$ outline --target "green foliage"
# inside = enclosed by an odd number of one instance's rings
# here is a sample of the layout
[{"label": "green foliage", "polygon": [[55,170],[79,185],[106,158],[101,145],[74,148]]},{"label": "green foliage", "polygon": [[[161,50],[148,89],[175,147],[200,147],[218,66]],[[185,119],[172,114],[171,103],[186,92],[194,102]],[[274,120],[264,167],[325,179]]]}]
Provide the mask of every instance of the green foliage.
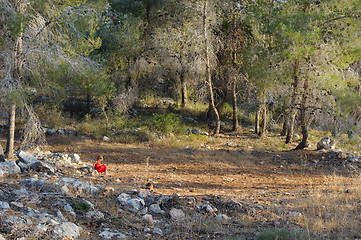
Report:
[{"label": "green foliage", "polygon": [[280,230],[276,231],[269,231],[262,233],[257,236],[256,240],[300,240],[307,239],[307,235],[304,231],[300,230]]},{"label": "green foliage", "polygon": [[219,113],[221,117],[227,118],[231,118],[233,114],[233,108],[228,102],[224,102],[219,109]]},{"label": "green foliage", "polygon": [[72,201],[71,205],[73,209],[77,212],[86,212],[91,210],[91,205],[85,201],[83,200],[76,200]]},{"label": "green foliage", "polygon": [[152,118],[149,123],[150,123],[149,128],[160,132],[164,134],[175,133],[179,133],[181,130],[181,124],[180,117],[175,114],[171,113],[167,113],[165,114],[154,114]]}]

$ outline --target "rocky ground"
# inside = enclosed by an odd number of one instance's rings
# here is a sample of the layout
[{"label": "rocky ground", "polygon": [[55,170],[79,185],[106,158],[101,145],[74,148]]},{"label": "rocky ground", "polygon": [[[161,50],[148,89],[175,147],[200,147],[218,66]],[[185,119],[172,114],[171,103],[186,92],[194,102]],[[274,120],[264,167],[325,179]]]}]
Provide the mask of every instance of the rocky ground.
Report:
[{"label": "rocky ground", "polygon": [[[55,136],[48,139],[49,145],[31,152],[18,151],[16,159],[0,163],[0,239],[260,239],[268,231],[282,231],[291,239],[356,239],[361,224],[360,193],[360,179],[359,175],[361,164],[359,157],[339,150],[317,150],[275,152],[250,149],[241,149],[232,145],[196,149],[186,148],[157,148],[147,145],[128,145],[72,136]],[[97,155],[103,155],[109,170],[109,175],[95,174],[91,166]],[[341,194],[346,194],[347,200],[342,200],[343,205],[348,206],[347,215],[341,215],[334,206],[340,199]]]}]

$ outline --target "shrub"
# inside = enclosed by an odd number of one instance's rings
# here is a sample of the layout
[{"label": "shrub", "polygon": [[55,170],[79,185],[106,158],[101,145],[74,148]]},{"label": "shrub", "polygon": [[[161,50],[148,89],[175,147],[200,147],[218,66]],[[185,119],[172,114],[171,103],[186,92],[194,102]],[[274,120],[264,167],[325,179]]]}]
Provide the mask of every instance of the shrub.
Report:
[{"label": "shrub", "polygon": [[81,212],[86,212],[91,210],[91,206],[85,201],[81,200],[78,201],[74,200],[71,204],[72,208],[76,211]]},{"label": "shrub", "polygon": [[181,130],[181,123],[180,118],[176,115],[172,113],[168,113],[166,114],[154,114],[150,122],[149,128],[160,132],[164,134],[171,133],[179,133]]}]

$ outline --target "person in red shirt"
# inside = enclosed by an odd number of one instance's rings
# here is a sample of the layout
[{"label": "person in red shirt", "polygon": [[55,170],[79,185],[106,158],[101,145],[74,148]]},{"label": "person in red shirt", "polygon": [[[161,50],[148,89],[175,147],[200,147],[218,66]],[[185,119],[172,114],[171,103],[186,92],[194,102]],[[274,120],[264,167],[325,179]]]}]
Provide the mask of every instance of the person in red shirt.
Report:
[{"label": "person in red shirt", "polygon": [[99,173],[103,173],[107,175],[107,167],[106,165],[101,163],[103,160],[103,156],[98,156],[96,160],[96,162],[93,167],[95,167],[93,168],[99,172]]}]

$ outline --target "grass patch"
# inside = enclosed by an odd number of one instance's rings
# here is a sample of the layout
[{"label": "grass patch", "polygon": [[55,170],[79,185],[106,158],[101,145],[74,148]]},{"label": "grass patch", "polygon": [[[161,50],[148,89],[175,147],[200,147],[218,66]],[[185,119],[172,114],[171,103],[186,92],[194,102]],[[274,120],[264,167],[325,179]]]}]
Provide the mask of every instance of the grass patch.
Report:
[{"label": "grass patch", "polygon": [[279,230],[277,231],[269,231],[262,233],[257,236],[256,240],[301,240],[308,239],[307,234],[302,230]]}]

